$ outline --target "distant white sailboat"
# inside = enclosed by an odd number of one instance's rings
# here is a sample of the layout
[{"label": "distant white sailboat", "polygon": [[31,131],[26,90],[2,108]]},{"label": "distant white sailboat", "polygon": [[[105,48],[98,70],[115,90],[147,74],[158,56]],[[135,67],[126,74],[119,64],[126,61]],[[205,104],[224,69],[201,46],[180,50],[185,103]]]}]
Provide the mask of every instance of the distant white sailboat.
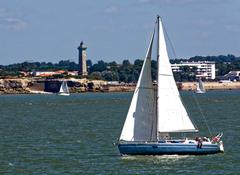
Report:
[{"label": "distant white sailboat", "polygon": [[67,96],[69,96],[70,95],[68,86],[66,81],[63,81],[60,88],[58,95]]},{"label": "distant white sailboat", "polygon": [[212,141],[205,139],[206,140],[198,139],[171,139],[171,134],[175,133],[198,132],[197,130],[191,121],[185,108],[182,103],[172,72],[165,41],[163,28],[161,19],[158,16],[157,21],[157,32],[158,36],[157,43],[158,55],[157,53],[158,71],[157,85],[153,85],[151,74],[151,56],[155,32],[153,33],[137,84],[132,99],[129,109],[121,134],[118,144],[118,147],[121,155],[127,154],[128,155],[151,155],[174,154],[211,154],[221,152],[223,152],[223,143],[220,139],[222,134],[217,135]]},{"label": "distant white sailboat", "polygon": [[197,84],[197,87],[195,93],[205,93],[206,91],[204,87],[203,83],[201,79],[200,78]]}]

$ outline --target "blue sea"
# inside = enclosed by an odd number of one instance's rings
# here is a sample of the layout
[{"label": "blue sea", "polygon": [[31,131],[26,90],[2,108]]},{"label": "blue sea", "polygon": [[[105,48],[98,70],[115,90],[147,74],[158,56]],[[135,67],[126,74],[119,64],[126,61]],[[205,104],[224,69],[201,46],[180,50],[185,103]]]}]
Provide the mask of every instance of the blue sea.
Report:
[{"label": "blue sea", "polygon": [[94,93],[72,94],[69,96],[45,95],[0,95],[0,174],[9,175],[49,175],[106,174],[176,174],[193,175],[198,174],[235,175],[240,174],[240,90],[229,90],[227,91],[209,91],[204,94],[194,94],[189,91],[181,92],[182,99],[189,112],[190,117],[198,127],[201,135],[208,135],[207,125],[210,127],[213,134],[217,134],[222,131],[224,134],[223,139],[225,148],[225,152],[222,154],[195,156],[180,156],[176,155],[166,156],[120,156],[117,148],[113,144],[119,136],[126,116],[131,99],[133,93]]}]

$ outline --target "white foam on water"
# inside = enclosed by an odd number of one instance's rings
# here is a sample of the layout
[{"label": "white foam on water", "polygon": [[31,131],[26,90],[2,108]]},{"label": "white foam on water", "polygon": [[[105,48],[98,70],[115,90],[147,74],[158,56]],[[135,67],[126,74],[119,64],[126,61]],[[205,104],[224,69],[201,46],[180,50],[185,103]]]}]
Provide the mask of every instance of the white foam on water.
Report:
[{"label": "white foam on water", "polygon": [[132,161],[133,160],[137,160],[142,161],[140,160],[147,161],[152,161],[156,163],[159,162],[174,162],[179,161],[183,159],[188,159],[192,156],[190,155],[143,155],[145,156],[141,155],[134,156],[130,155],[124,155],[120,157],[122,158],[120,159],[124,160],[128,160]]}]

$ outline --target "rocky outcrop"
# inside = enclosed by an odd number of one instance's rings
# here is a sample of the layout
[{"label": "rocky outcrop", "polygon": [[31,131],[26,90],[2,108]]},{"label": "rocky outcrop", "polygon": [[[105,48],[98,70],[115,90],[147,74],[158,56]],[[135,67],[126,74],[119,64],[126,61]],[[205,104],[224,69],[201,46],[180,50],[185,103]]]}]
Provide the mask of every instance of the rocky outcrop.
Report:
[{"label": "rocky outcrop", "polygon": [[31,81],[32,80],[26,79],[0,79],[0,93],[10,93],[8,94],[17,93],[17,94],[24,93],[29,93],[29,88],[28,88]]},{"label": "rocky outcrop", "polygon": [[[60,86],[63,79],[43,79],[23,78],[14,79],[0,79],[0,94],[15,94],[36,93],[45,93],[45,91],[51,93],[55,93],[59,91]],[[94,92],[97,92],[102,91],[102,88],[105,83],[106,85],[105,81],[99,80],[76,79],[75,79],[66,79],[63,81],[67,81],[69,87],[70,93]]]},{"label": "rocky outcrop", "polygon": [[118,86],[110,86],[106,87],[108,88],[107,92],[131,92],[135,90],[135,86],[128,86],[120,85]]}]

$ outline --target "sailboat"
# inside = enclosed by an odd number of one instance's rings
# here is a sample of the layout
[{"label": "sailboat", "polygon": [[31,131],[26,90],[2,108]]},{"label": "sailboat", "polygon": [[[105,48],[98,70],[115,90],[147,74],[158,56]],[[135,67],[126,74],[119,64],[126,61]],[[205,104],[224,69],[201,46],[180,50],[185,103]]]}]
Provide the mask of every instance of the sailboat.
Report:
[{"label": "sailboat", "polygon": [[205,93],[206,92],[202,81],[199,77],[199,80],[197,84],[197,87],[195,93]]},{"label": "sailboat", "polygon": [[69,96],[70,95],[67,83],[66,81],[63,81],[60,88],[58,95],[67,96]]},{"label": "sailboat", "polygon": [[121,155],[147,155],[180,154],[211,154],[225,151],[221,140],[222,134],[219,134],[212,139],[206,138],[202,139],[198,137],[194,139],[183,138],[177,139],[173,139],[171,135],[177,133],[181,134],[190,132],[193,133],[198,131],[190,119],[188,114],[182,102],[174,79],[169,60],[164,33],[162,21],[160,17],[157,17],[157,50],[158,48],[157,59],[158,70],[157,77],[157,83],[153,83],[151,75],[151,57],[155,32],[155,26],[150,42],[138,81],[132,99],[124,125],[117,145]]}]

